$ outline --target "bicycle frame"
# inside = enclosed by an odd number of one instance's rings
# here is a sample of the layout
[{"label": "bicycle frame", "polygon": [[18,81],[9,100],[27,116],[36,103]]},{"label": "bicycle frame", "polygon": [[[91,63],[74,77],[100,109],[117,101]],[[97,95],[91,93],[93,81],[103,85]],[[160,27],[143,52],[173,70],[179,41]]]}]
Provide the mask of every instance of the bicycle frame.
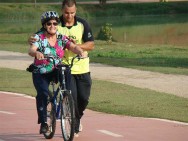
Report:
[{"label": "bicycle frame", "polygon": [[64,91],[67,91],[65,76],[65,70],[68,69],[67,67],[63,66],[61,66],[61,71],[62,77],[61,75],[62,82],[59,82],[59,84],[56,90],[55,87],[55,82],[52,81],[51,83],[52,87],[53,95],[52,99],[51,99],[56,107],[55,106],[56,112],[56,119],[60,119],[60,110],[61,106],[59,102],[61,101],[58,102],[57,99],[58,94],[60,93],[60,100],[63,99],[64,93]]}]

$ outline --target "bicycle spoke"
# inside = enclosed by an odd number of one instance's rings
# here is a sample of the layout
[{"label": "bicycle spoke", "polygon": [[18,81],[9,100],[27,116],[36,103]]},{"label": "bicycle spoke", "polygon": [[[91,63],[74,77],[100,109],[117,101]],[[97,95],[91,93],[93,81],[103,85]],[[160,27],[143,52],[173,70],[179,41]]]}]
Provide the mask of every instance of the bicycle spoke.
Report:
[{"label": "bicycle spoke", "polygon": [[74,135],[74,108],[73,101],[72,97],[70,93],[67,93],[62,101],[62,107],[61,118],[62,134],[64,138],[65,141],[69,141],[73,139]]}]

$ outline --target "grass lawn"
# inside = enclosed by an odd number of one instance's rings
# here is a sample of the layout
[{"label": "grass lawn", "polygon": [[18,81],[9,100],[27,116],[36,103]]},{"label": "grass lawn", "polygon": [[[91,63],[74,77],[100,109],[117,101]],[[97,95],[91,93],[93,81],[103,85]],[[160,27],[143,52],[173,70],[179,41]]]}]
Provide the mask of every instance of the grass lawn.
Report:
[{"label": "grass lawn", "polygon": [[[156,92],[151,90],[138,88],[127,85],[103,81],[93,80],[92,92],[91,93],[90,102],[88,106],[89,109],[102,112],[115,114],[131,116],[140,117],[147,117],[167,119],[185,122],[188,122],[188,98],[183,98],[168,94]],[[6,69],[0,68],[0,91],[6,91],[22,93],[30,95],[35,97],[36,93],[33,84],[32,85],[31,73],[25,71],[10,69]]]}]

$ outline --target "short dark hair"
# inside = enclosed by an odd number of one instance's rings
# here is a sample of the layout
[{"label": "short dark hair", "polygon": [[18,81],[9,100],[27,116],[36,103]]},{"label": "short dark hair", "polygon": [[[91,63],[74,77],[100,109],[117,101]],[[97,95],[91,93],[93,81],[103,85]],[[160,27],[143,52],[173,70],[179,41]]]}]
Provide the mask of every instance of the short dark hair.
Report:
[{"label": "short dark hair", "polygon": [[76,0],[63,0],[62,5],[62,10],[66,4],[69,8],[70,7],[74,5],[76,5]]}]

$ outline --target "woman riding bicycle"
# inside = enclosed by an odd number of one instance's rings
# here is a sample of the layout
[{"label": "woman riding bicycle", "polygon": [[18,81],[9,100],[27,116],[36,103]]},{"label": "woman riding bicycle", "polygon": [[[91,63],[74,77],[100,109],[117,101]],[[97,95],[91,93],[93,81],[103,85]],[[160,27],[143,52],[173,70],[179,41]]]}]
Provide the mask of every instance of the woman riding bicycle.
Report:
[{"label": "woman riding bicycle", "polygon": [[39,133],[45,133],[48,131],[47,118],[47,99],[49,91],[48,87],[49,87],[50,82],[54,76],[55,72],[56,73],[54,64],[53,60],[49,59],[45,59],[45,56],[53,56],[55,59],[55,65],[56,65],[61,62],[61,60],[64,54],[64,49],[66,48],[77,54],[78,54],[82,57],[84,57],[83,50],[79,47],[77,46],[67,37],[58,33],[57,30],[57,26],[60,20],[59,21],[59,16],[57,12],[53,11],[47,11],[42,14],[41,19],[42,26],[44,30],[42,30],[34,35],[36,39],[37,37],[37,41],[33,43],[30,47],[28,51],[28,54],[33,57],[35,57],[33,65],[31,65],[35,67],[30,68],[32,72],[33,83],[37,92],[36,101],[37,110],[38,116],[38,124],[41,124]]}]

